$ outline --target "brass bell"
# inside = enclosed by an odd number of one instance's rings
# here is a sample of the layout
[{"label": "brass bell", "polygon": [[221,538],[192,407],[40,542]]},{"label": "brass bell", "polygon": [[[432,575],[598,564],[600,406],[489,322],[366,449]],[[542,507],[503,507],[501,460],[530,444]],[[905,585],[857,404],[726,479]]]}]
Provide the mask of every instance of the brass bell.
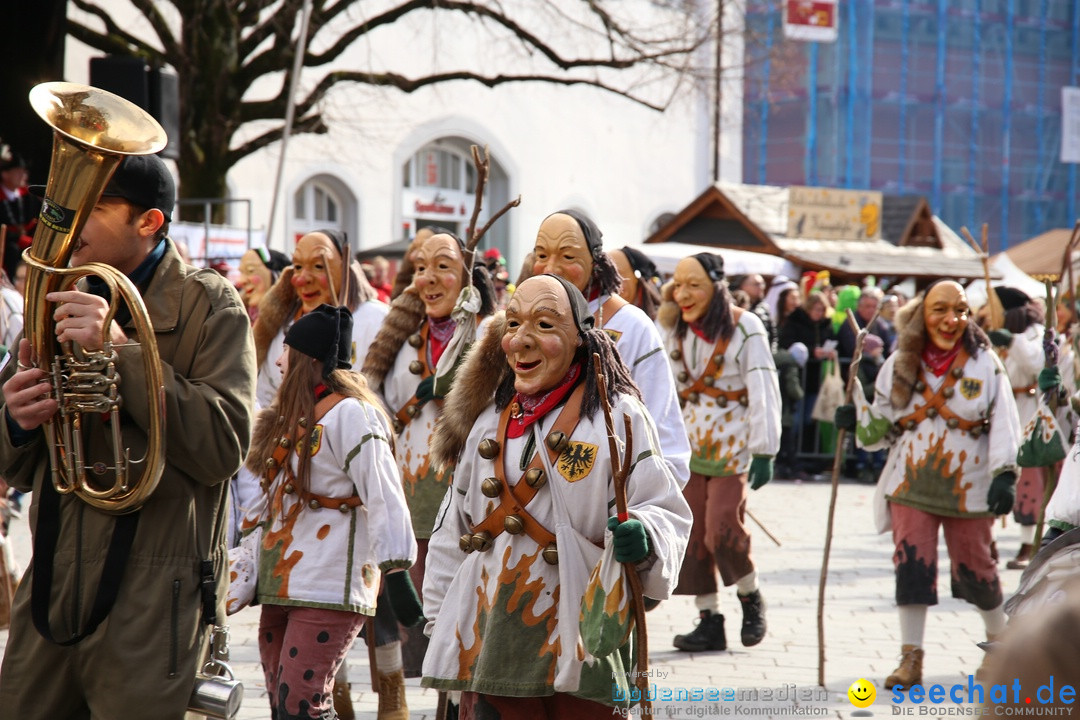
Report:
[{"label": "brass bell", "polygon": [[677,378],[678,382],[683,383],[687,382],[688,378],[688,374],[684,369],[677,374]]},{"label": "brass bell", "polygon": [[910,431],[910,430],[914,430],[917,425],[916,421],[913,419],[909,419],[905,424],[905,428]]},{"label": "brass bell", "polygon": [[918,380],[914,386],[914,390],[921,393],[926,389],[926,383],[922,380]]},{"label": "brass bell", "polygon": [[726,408],[729,403],[729,398],[725,395],[719,395],[716,399],[718,405],[722,408]]},{"label": "brass bell", "polygon": [[395,434],[400,434],[404,428],[404,423],[399,419],[395,417],[392,423]]},{"label": "brass bell", "polygon": [[349,504],[344,502],[339,505],[339,511],[343,513],[344,514],[348,513],[350,510]]},{"label": "brass bell", "polygon": [[308,503],[309,507],[313,510],[319,509],[321,507],[321,503],[317,500],[313,498]]},{"label": "brass bell", "polygon": [[742,394],[739,399],[739,404],[746,408],[749,404],[749,399],[747,394]]},{"label": "brass bell", "polygon": [[548,434],[545,441],[549,449],[558,454],[561,454],[566,448],[568,446],[569,440],[565,433],[558,431],[554,431]]},{"label": "brass bell", "polygon": [[556,544],[553,542],[547,545],[542,552],[543,559],[550,565],[554,565],[558,564],[558,552]]},{"label": "brass bell", "polygon": [[481,552],[489,550],[492,544],[492,538],[491,533],[485,530],[471,536],[471,544],[474,550]]},{"label": "brass bell", "polygon": [[943,396],[947,399],[952,398],[955,394],[955,388],[951,386],[945,387],[942,391]]},{"label": "brass bell", "polygon": [[301,417],[298,421],[298,425],[301,427],[306,428],[308,423],[308,421],[306,417]]},{"label": "brass bell", "polygon": [[963,377],[964,371],[962,367],[956,367],[951,370],[951,374],[958,379]]},{"label": "brass bell", "polygon": [[504,529],[509,533],[513,535],[521,534],[524,530],[524,523],[520,516],[516,514],[512,514],[504,517]]},{"label": "brass bell", "polygon": [[502,484],[498,478],[494,477],[489,477],[481,482],[481,491],[486,497],[493,498],[497,498],[500,493]]},{"label": "brass bell", "polygon": [[274,470],[277,466],[277,461],[272,457],[266,459],[265,465],[268,470]]},{"label": "brass bell", "polygon": [[984,426],[981,424],[977,424],[970,429],[970,434],[973,438],[977,438],[981,436],[985,430]]},{"label": "brass bell", "polygon": [[409,372],[415,375],[418,375],[422,373],[424,369],[424,364],[418,360],[414,360],[409,363]]},{"label": "brass bell", "polygon": [[723,367],[725,360],[725,356],[722,354],[718,354],[713,356],[713,363],[719,367]]},{"label": "brass bell", "polygon": [[703,377],[703,382],[705,386],[709,387],[713,387],[715,383],[715,377],[710,375]]},{"label": "brass bell", "polygon": [[478,452],[481,457],[485,459],[492,459],[496,457],[500,450],[499,443],[493,439],[488,438],[481,441],[478,445]]},{"label": "brass bell", "polygon": [[693,404],[698,404],[699,400],[699,394],[696,392],[691,392],[688,396],[688,401]]},{"label": "brass bell", "polygon": [[934,407],[928,407],[926,411],[927,417],[932,418],[936,417],[938,414],[938,410]]},{"label": "brass bell", "polygon": [[423,343],[423,339],[419,333],[415,333],[409,336],[408,341],[409,345],[415,348],[420,348]]},{"label": "brass bell", "polygon": [[678,361],[682,359],[682,352],[678,349],[674,349],[668,354],[672,360]]},{"label": "brass bell", "polygon": [[959,427],[960,422],[958,418],[954,417],[948,419],[946,423],[947,427],[951,429],[955,429]]},{"label": "brass bell", "polygon": [[283,492],[287,494],[291,494],[295,492],[295,486],[291,483],[286,483],[283,488]]},{"label": "brass bell", "polygon": [[279,443],[278,443],[280,447],[287,449],[291,446],[291,442],[290,438],[284,436],[280,438]]},{"label": "brass bell", "polygon": [[414,404],[407,407],[406,413],[410,418],[414,418],[422,411],[419,405]]},{"label": "brass bell", "polygon": [[467,554],[473,552],[474,548],[472,546],[472,534],[466,533],[459,538],[459,548]]},{"label": "brass bell", "polygon": [[546,475],[543,469],[539,468],[531,468],[525,473],[524,478],[525,482],[532,488],[537,489],[543,486],[546,482]]}]

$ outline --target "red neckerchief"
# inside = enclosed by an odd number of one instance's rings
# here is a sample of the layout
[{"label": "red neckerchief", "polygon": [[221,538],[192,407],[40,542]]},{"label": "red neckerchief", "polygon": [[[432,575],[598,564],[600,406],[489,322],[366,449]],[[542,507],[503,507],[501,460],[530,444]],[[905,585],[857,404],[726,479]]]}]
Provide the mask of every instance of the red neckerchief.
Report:
[{"label": "red neckerchief", "polygon": [[690,323],[689,326],[693,333],[707,343],[711,343],[715,342],[714,340],[709,338],[699,324],[695,323]]},{"label": "red neckerchief", "polygon": [[953,361],[959,353],[961,349],[961,342],[957,341],[951,350],[942,350],[932,343],[928,343],[924,348],[922,355],[922,361],[933,374],[937,377],[941,377],[947,372]]},{"label": "red neckerchief", "polygon": [[329,387],[323,383],[319,383],[314,386],[314,392],[316,400],[317,401],[321,400],[332,392]]},{"label": "red neckerchief", "polygon": [[601,294],[599,286],[589,287],[590,292],[587,299],[590,302],[599,298]]},{"label": "red neckerchief", "polygon": [[528,395],[516,394],[511,404],[517,406],[518,412],[511,411],[512,415],[507,425],[507,437],[512,438],[517,438],[523,435],[527,428],[561,403],[574,387],[581,373],[580,363],[572,364],[563,380],[554,388],[544,393],[536,395]]},{"label": "red neckerchief", "polygon": [[429,331],[429,345],[431,353],[432,364],[437,365],[440,358],[447,346],[456,328],[456,323],[450,316],[438,319],[428,317]]}]

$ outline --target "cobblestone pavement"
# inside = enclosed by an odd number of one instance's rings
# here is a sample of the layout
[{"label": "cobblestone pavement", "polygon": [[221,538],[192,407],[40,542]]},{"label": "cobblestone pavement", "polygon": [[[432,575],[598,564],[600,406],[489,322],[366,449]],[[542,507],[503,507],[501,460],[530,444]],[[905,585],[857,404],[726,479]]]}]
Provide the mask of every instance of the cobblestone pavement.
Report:
[{"label": "cobblestone pavement", "polygon": [[[855,710],[847,697],[848,686],[862,677],[877,686],[877,700],[869,710],[878,717],[896,713],[882,684],[897,662],[900,644],[894,600],[891,537],[874,533],[871,508],[873,487],[843,480],[838,487],[835,525],[824,604],[825,664],[823,689],[818,683],[817,602],[830,495],[830,483],[776,481],[750,496],[749,509],[783,543],[779,548],[751,522],[754,556],[767,605],[768,635],[759,646],[744,649],[737,640],[741,616],[732,588],[721,593],[730,646],[727,651],[697,654],[679,652],[670,645],[673,635],[691,630],[696,617],[691,596],[670,599],[648,614],[651,685],[658,693],[670,692],[673,700],[656,702],[653,710],[658,717],[850,717]],[[972,606],[949,597],[948,562],[943,541],[939,549],[939,604],[930,610],[926,629],[924,686],[964,684],[981,662],[982,652],[975,643],[984,639],[982,621]],[[246,687],[239,720],[268,719],[269,709],[257,651],[258,609],[249,608],[231,618],[233,668]],[[378,697],[370,691],[367,651],[360,641],[347,656],[357,717],[375,719]],[[1010,519],[1008,526],[995,525],[1002,560],[1000,566],[1006,597],[1015,590],[1021,573],[1005,569],[1004,560],[1013,556],[1018,546],[1017,528]],[[436,693],[420,687],[419,679],[407,680],[407,697],[412,719],[435,718]],[[16,555],[24,564],[30,554],[26,520],[17,520],[11,531]],[[681,699],[696,689],[704,699]],[[6,643],[7,631],[0,631],[0,648]]]}]

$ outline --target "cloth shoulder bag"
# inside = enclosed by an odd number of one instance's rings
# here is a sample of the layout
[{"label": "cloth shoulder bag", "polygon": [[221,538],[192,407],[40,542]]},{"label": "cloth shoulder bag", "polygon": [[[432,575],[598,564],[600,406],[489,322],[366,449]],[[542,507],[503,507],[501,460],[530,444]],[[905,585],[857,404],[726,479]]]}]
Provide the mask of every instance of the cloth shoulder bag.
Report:
[{"label": "cloth shoulder bag", "polygon": [[811,413],[812,418],[821,422],[833,423],[836,409],[844,403],[845,395],[844,384],[840,374],[839,366],[836,361],[830,361],[828,365],[827,373],[821,384],[819,392]]}]

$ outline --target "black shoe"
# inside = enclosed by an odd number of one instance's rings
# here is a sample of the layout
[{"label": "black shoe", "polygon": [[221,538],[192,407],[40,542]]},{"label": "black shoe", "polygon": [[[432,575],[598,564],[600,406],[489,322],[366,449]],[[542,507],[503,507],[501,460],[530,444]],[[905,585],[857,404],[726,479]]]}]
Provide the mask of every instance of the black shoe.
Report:
[{"label": "black shoe", "polygon": [[759,589],[747,596],[736,593],[742,607],[743,617],[741,632],[741,640],[743,645],[747,647],[759,644],[765,636],[766,630],[766,622],[764,614],[765,605]]},{"label": "black shoe", "polygon": [[690,652],[721,651],[726,649],[726,639],[724,629],[724,616],[719,613],[713,613],[708,610],[701,610],[698,624],[692,632],[684,635],[677,635],[672,642],[677,649]]}]

